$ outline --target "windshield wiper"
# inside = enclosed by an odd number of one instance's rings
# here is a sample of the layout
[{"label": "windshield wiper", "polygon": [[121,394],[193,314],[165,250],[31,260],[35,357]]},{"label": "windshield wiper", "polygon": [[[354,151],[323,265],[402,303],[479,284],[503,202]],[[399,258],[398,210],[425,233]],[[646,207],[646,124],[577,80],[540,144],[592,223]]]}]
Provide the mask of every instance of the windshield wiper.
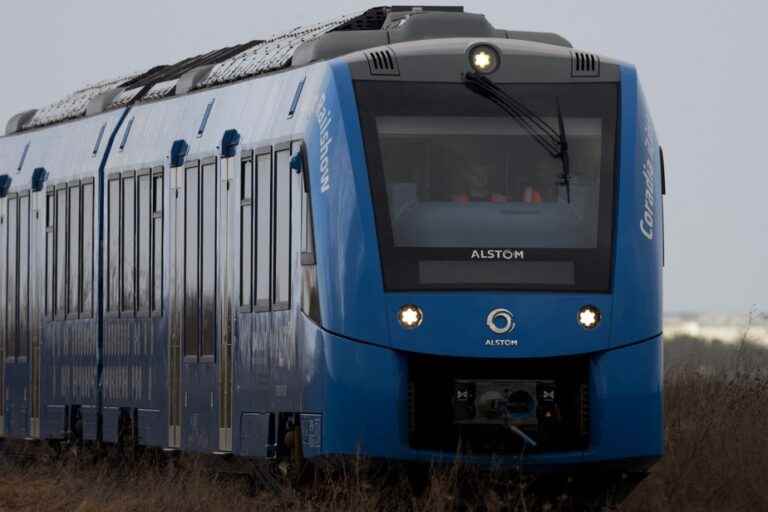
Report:
[{"label": "windshield wiper", "polygon": [[565,186],[567,200],[570,204],[570,164],[567,140],[559,99],[557,99],[558,118],[559,130],[555,130],[539,115],[534,112],[518,100],[507,93],[487,77],[476,73],[466,73],[465,78],[465,84],[472,91],[492,101],[510,116],[553,158],[561,160],[562,168],[559,185]]},{"label": "windshield wiper", "polygon": [[569,204],[571,199],[570,188],[570,163],[567,137],[564,124],[559,98],[556,99],[557,105],[559,132],[560,153],[559,156],[562,162],[562,172],[560,185],[565,186],[567,201]]}]

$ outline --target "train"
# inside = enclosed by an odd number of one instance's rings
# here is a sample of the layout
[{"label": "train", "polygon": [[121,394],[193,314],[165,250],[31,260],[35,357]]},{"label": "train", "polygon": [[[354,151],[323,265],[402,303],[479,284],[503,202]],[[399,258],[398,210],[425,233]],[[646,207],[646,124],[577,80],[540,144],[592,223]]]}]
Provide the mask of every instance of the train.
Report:
[{"label": "train", "polygon": [[277,460],[298,454],[304,459],[361,454],[376,459],[525,467],[533,472],[644,474],[663,454],[662,305],[664,161],[662,151],[634,65],[578,49],[558,34],[496,29],[484,16],[456,7],[377,7],[82,88],[52,105],[14,115],[0,141],[0,412],[4,438],[117,443],[128,437],[137,445],[165,450]]}]

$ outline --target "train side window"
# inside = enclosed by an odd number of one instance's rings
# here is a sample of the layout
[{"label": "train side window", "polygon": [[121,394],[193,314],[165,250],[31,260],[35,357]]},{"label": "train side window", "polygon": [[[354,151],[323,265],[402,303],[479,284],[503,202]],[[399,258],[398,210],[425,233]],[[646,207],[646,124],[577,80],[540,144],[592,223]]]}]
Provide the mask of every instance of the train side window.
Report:
[{"label": "train side window", "polygon": [[121,291],[120,287],[121,277],[120,259],[121,237],[121,210],[120,206],[121,196],[121,185],[119,176],[110,179],[108,183],[108,239],[107,266],[108,270],[107,277],[108,284],[107,303],[107,311],[114,314],[120,313],[120,299]]},{"label": "train side window", "polygon": [[55,313],[56,320],[62,320],[66,319],[67,303],[67,297],[66,288],[68,276],[68,207],[67,203],[68,195],[67,187],[64,185],[56,187],[56,208],[57,212],[56,221],[56,267],[54,273],[56,280]]},{"label": "train side window", "polygon": [[269,311],[271,300],[272,269],[271,264],[272,238],[272,157],[270,148],[267,153],[258,154],[256,158],[257,165],[256,192],[256,260],[255,271],[256,275],[255,296],[255,311]]},{"label": "train side window", "polygon": [[9,342],[6,348],[6,357],[12,359],[15,357],[15,344],[18,337],[18,269],[17,265],[18,259],[18,195],[8,195],[8,243],[7,300],[6,304],[7,326],[7,339]]},{"label": "train side window", "polygon": [[80,267],[81,261],[80,246],[81,242],[80,233],[80,187],[78,182],[70,185],[67,190],[68,198],[68,209],[69,231],[68,242],[69,246],[68,257],[69,270],[68,287],[67,318],[72,319],[78,319],[80,311],[81,284]]},{"label": "train side window", "polygon": [[82,318],[92,318],[94,309],[93,293],[94,275],[94,267],[93,263],[94,249],[94,219],[95,215],[94,204],[94,183],[92,179],[82,184],[82,259],[82,286],[81,293],[80,310]]},{"label": "train side window", "polygon": [[276,151],[274,179],[275,189],[273,194],[274,200],[274,220],[273,224],[274,242],[274,279],[272,305],[272,310],[282,310],[290,308],[291,267],[290,263],[291,247],[291,172],[289,167],[290,159],[289,149]]},{"label": "train side window", "polygon": [[16,358],[26,358],[28,354],[30,327],[30,304],[29,300],[30,268],[30,197],[29,192],[19,195],[19,217],[18,268],[18,316],[16,348]]},{"label": "train side window", "polygon": [[152,300],[152,309],[153,315],[158,316],[162,315],[163,291],[163,215],[164,201],[163,178],[163,168],[158,168],[153,171],[152,178],[152,220],[153,224],[152,229],[152,263],[153,281],[151,286]]},{"label": "train side window", "polygon": [[151,196],[152,188],[150,170],[140,171],[137,177],[138,183],[137,213],[138,217],[137,228],[137,274],[138,278],[137,295],[137,314],[143,316],[150,316],[150,302],[151,292],[150,288],[151,274],[151,260],[152,250],[151,246],[152,212]]},{"label": "train side window", "polygon": [[122,258],[123,280],[122,287],[123,291],[121,299],[122,312],[131,315],[136,309],[136,236],[136,178],[134,172],[128,172],[123,176],[122,191],[122,211],[123,215],[122,224]]},{"label": "train side window", "polygon": [[183,356],[188,357],[198,357],[200,326],[200,310],[199,306],[200,280],[200,258],[199,189],[199,177],[200,173],[199,162],[185,167],[184,180],[185,207],[184,212],[185,217],[184,284],[184,333]]},{"label": "train side window", "polygon": [[46,196],[46,232],[45,236],[46,242],[46,250],[45,284],[46,288],[45,297],[45,306],[44,311],[45,317],[49,319],[53,317],[54,308],[55,286],[55,278],[54,273],[56,253],[55,250],[55,235],[56,231],[55,214],[55,194],[53,187],[49,187]]},{"label": "train side window", "polygon": [[202,324],[201,356],[213,356],[215,347],[217,306],[217,260],[216,256],[218,243],[217,237],[218,193],[217,165],[215,160],[203,163],[201,179],[201,216],[200,223],[202,227],[201,250],[201,280]]},{"label": "train side window", "polygon": [[247,311],[253,306],[253,289],[254,277],[253,270],[254,260],[253,256],[254,246],[253,233],[254,235],[253,195],[254,187],[253,158],[250,153],[244,153],[241,158],[240,191],[240,300],[241,310]]},{"label": "train side window", "polygon": [[[309,182],[309,171],[304,163],[305,167],[297,178],[301,199],[300,223],[301,227],[300,236],[300,254],[301,264],[305,266],[315,265],[314,235],[313,230],[313,223]],[[305,152],[302,142],[296,142],[294,145],[294,155],[298,151]]]}]

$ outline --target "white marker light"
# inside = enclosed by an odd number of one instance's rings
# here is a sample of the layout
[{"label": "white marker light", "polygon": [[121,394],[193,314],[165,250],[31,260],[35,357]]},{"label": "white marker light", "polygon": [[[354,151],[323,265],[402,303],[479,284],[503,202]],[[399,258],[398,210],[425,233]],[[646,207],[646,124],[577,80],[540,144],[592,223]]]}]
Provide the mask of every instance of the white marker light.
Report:
[{"label": "white marker light", "polygon": [[599,324],[601,317],[600,311],[597,307],[593,306],[584,306],[579,310],[577,319],[579,324],[585,329],[590,330],[595,328]]},{"label": "white marker light", "polygon": [[475,67],[479,69],[486,70],[491,66],[492,62],[492,58],[490,54],[484,51],[480,51],[475,53],[473,61]]},{"label": "white marker light", "polygon": [[422,311],[418,306],[412,305],[406,305],[401,307],[398,314],[398,319],[401,325],[404,329],[411,330],[420,326],[423,320],[423,315]]},{"label": "white marker light", "polygon": [[494,72],[499,66],[499,56],[497,51],[489,46],[482,45],[472,49],[470,53],[470,63],[472,67],[476,72],[486,74]]}]

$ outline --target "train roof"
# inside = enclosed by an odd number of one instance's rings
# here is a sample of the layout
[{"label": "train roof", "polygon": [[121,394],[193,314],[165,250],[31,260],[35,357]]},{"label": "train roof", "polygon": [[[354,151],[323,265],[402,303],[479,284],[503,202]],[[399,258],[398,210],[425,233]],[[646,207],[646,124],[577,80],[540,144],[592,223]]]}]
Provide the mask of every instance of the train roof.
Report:
[{"label": "train roof", "polygon": [[290,67],[295,67],[365,49],[404,41],[456,37],[500,37],[570,47],[570,43],[559,35],[549,33],[497,30],[480,14],[465,13],[463,7],[438,7],[390,6],[372,8],[365,11],[340,16],[327,21],[292,29],[263,40],[254,40],[238,45],[213,51],[172,64],[158,66],[143,72],[103,81],[81,89],[56,102],[39,109],[19,113],[9,120],[6,127],[6,135],[34,129],[135,104],[189,93],[193,91],[213,87]]}]

